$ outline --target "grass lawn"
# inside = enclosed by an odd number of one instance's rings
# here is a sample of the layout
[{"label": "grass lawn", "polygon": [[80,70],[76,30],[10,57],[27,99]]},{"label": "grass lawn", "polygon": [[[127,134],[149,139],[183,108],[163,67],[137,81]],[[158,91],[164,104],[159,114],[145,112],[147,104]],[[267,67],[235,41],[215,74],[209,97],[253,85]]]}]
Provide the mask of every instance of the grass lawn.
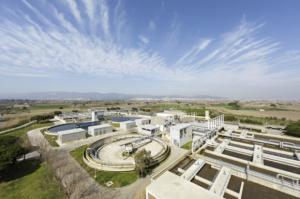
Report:
[{"label": "grass lawn", "polygon": [[50,122],[45,122],[47,123],[35,123],[29,126],[13,131],[10,132],[5,134],[1,134],[0,136],[11,135],[11,136],[22,137],[26,136],[26,133],[31,130],[38,128],[44,127],[46,126],[50,126],[54,123]]},{"label": "grass lawn", "polygon": [[48,142],[51,146],[55,147],[59,146],[56,141],[57,140],[57,136],[53,135],[50,135],[43,132],[44,133],[42,133],[45,138],[46,138]]},{"label": "grass lawn", "polygon": [[188,142],[181,147],[185,149],[187,150],[191,150],[192,145],[192,141],[191,141],[189,142]]},{"label": "grass lawn", "polygon": [[1,134],[0,137],[1,139],[1,136],[9,135],[21,138],[21,140],[25,143],[29,143],[28,137],[27,136],[27,132],[34,129],[39,128],[41,128],[47,126],[51,126],[52,124],[52,122],[48,122],[46,123],[35,123],[29,126],[13,131],[9,132],[10,133]]},{"label": "grass lawn", "polygon": [[18,198],[27,199],[64,199],[66,198],[63,192],[55,178],[52,173],[47,167],[45,163],[41,163],[37,160],[25,160],[25,161],[18,163],[10,168],[0,172],[1,173],[0,184],[0,198],[11,199],[20,199]]},{"label": "grass lawn", "polygon": [[111,186],[112,188],[125,186],[130,184],[134,182],[138,179],[138,175],[135,171],[125,172],[120,172],[100,171],[96,171],[93,169],[87,166],[83,161],[83,154],[87,147],[87,144],[83,146],[78,148],[72,151],[71,150],[71,155],[75,158],[86,171],[93,177],[94,177],[96,173],[96,181],[100,184],[105,186],[105,182],[112,181],[114,184]]}]

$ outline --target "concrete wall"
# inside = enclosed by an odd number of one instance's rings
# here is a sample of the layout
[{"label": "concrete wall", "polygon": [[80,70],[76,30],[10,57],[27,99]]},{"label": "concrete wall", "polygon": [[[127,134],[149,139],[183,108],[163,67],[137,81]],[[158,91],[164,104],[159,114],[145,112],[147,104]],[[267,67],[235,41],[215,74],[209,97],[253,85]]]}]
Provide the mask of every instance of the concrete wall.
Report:
[{"label": "concrete wall", "polygon": [[101,135],[108,133],[113,132],[113,130],[112,126],[108,126],[110,127],[95,128],[94,129],[92,128],[88,130],[88,134],[92,136],[96,136]]},{"label": "concrete wall", "polygon": [[180,147],[190,141],[192,141],[192,126],[190,126],[180,129],[176,128],[176,126],[170,128],[170,135],[171,143],[179,147]]},{"label": "concrete wall", "polygon": [[74,141],[76,140],[85,139],[86,137],[86,132],[84,131],[80,132],[79,132],[68,134],[63,134],[58,136],[58,142],[63,143],[61,144],[68,142]]},{"label": "concrete wall", "polygon": [[139,119],[135,120],[136,124],[136,125],[140,126],[138,125],[146,125],[151,123],[151,119],[145,118],[141,118],[143,119]]},{"label": "concrete wall", "polygon": [[134,122],[120,122],[120,128],[125,130],[135,128],[136,127],[136,123]]},{"label": "concrete wall", "polygon": [[141,133],[149,136],[157,134],[160,130],[158,126],[156,129],[152,129],[152,131],[148,130],[149,129],[144,129],[143,126],[139,126],[138,129],[139,133]]}]

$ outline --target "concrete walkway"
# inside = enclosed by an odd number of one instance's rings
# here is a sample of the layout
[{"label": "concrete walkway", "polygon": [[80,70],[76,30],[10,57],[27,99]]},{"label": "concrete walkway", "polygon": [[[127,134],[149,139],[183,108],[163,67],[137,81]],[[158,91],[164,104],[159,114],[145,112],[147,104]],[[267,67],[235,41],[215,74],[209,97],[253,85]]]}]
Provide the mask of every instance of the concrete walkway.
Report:
[{"label": "concrete walkway", "polygon": [[9,132],[24,128],[31,125],[32,124],[36,123],[36,121],[32,121],[30,122],[19,126],[9,129],[5,130],[0,132],[0,136],[2,134],[10,133]]}]

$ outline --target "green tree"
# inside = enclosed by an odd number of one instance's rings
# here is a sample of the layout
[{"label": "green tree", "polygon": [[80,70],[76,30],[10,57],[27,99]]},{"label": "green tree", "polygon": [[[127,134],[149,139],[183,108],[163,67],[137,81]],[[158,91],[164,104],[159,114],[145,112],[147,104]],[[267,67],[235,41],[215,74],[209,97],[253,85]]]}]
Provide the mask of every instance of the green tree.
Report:
[{"label": "green tree", "polygon": [[292,123],[291,123],[287,125],[286,130],[286,134],[293,136],[300,137],[300,121]]},{"label": "green tree", "polygon": [[150,167],[152,162],[151,153],[150,151],[147,151],[144,149],[135,154],[134,158],[136,166],[136,170],[139,175],[142,176],[146,176],[149,171],[149,167]]},{"label": "green tree", "polygon": [[54,111],[54,115],[57,115],[55,116],[62,114],[62,112],[60,111]]},{"label": "green tree", "polygon": [[3,168],[10,164],[15,164],[17,158],[26,153],[26,151],[24,147],[23,148],[20,141],[18,137],[12,136],[1,136],[0,139],[0,168]]}]

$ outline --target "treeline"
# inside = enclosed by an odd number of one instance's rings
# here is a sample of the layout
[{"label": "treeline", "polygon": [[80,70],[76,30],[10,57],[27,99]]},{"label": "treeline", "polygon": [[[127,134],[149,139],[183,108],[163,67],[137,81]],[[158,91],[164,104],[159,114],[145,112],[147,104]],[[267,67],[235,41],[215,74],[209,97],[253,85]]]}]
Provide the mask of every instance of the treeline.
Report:
[{"label": "treeline", "polygon": [[271,123],[284,125],[288,122],[286,118],[268,117],[261,117],[263,118],[256,117],[252,117],[238,116],[225,114],[224,119],[225,121],[234,122],[238,122],[238,121],[242,123],[252,124],[259,125],[263,125],[265,121],[266,122]]},{"label": "treeline", "polygon": [[56,112],[45,114],[32,116],[30,119],[30,121],[37,121],[38,123],[42,122],[47,121],[54,118],[54,116],[59,115],[63,112],[60,111],[54,111]]},{"label": "treeline", "polygon": [[288,125],[287,126],[285,130],[286,130],[286,134],[289,135],[297,137],[300,137],[300,119],[299,121],[291,123]]},{"label": "treeline", "polygon": [[122,109],[119,107],[109,107],[108,106],[107,111],[117,111]]}]

